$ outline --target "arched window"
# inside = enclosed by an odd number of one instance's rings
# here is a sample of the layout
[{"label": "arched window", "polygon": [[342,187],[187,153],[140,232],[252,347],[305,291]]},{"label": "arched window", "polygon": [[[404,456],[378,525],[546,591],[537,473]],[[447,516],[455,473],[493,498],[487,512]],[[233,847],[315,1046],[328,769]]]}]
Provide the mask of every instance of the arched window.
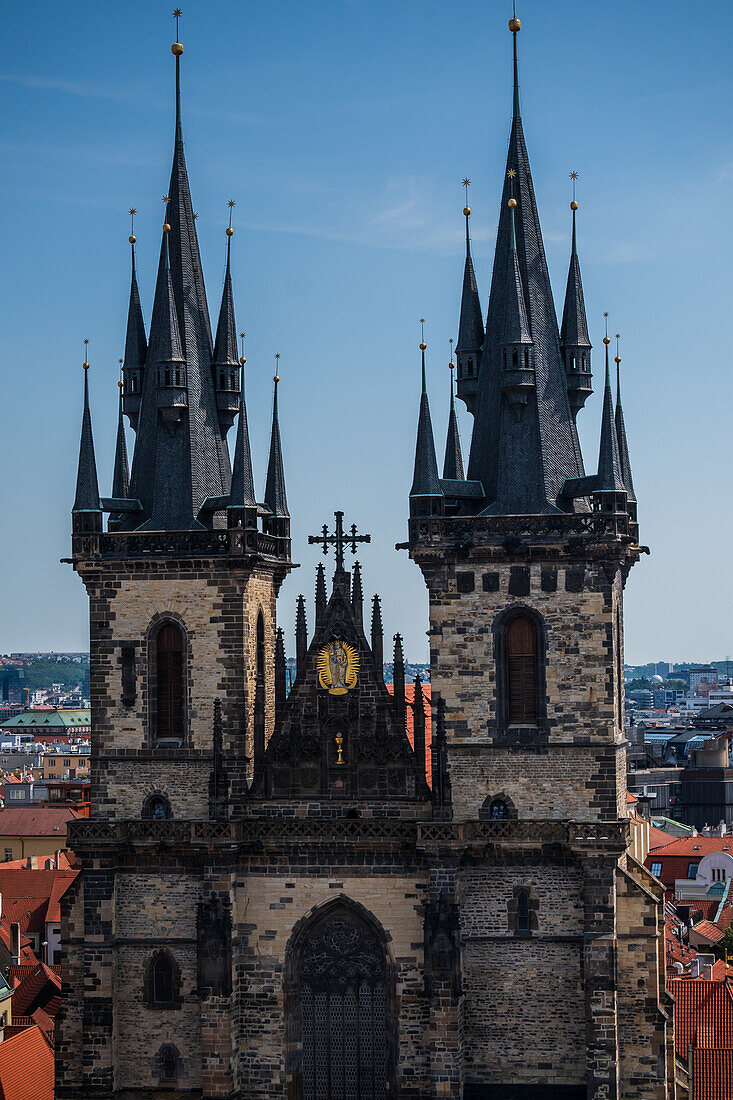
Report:
[{"label": "arched window", "polygon": [[144,803],[142,816],[144,820],[166,820],[172,818],[172,812],[169,800],[162,794],[157,793],[148,797]]},{"label": "arched window", "polygon": [[155,958],[152,965],[152,1004],[156,1006],[171,1006],[175,999],[175,974],[172,958],[165,952],[160,952]]},{"label": "arched window", "polygon": [[512,350],[512,364],[515,368],[518,364],[518,350],[515,346]]},{"label": "arched window", "polygon": [[155,725],[156,740],[175,739],[182,741],[184,737],[184,638],[182,628],[175,622],[166,622],[159,630],[155,639],[155,686],[156,690],[155,709],[156,721]]},{"label": "arched window", "polygon": [[512,620],[507,631],[508,721],[510,725],[532,726],[537,724],[537,637],[534,623],[527,616],[519,615]]},{"label": "arched window", "polygon": [[505,801],[501,799],[493,799],[490,805],[489,812],[489,820],[507,820],[509,815],[508,807]]},{"label": "arched window", "polygon": [[337,903],[311,918],[292,938],[287,965],[289,992],[287,1001],[289,1036],[295,1055],[294,1072],[297,1095],[304,1100],[339,1100],[343,1097],[357,1097],[361,1100],[387,1100],[392,1074],[392,1043],[388,1042],[394,1019],[391,973],[381,935],[368,918],[350,905]]},{"label": "arched window", "polygon": [[178,1065],[178,1059],[176,1050],[173,1046],[167,1045],[161,1051],[160,1058],[161,1078],[167,1081],[172,1081],[177,1077]]},{"label": "arched window", "polygon": [[528,933],[530,930],[529,895],[528,891],[524,889],[520,889],[517,894],[516,905],[516,922],[517,932],[522,933]]}]

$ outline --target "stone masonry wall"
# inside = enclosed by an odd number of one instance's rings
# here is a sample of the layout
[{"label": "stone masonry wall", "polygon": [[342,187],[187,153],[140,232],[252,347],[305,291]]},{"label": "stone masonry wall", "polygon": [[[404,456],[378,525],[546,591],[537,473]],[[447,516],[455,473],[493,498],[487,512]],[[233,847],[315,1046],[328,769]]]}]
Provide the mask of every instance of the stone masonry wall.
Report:
[{"label": "stone masonry wall", "polygon": [[[430,594],[431,680],[433,694],[444,698],[454,818],[474,818],[489,788],[500,788],[515,774],[514,795],[519,798],[519,816],[582,817],[609,820],[625,814],[625,790],[618,787],[616,755],[622,753],[623,738],[619,724],[619,687],[614,642],[618,612],[622,606],[621,571],[596,563],[578,561],[561,567],[551,561],[533,561],[519,565],[502,561],[447,563],[439,567],[422,564]],[[541,761],[534,750],[497,735],[496,680],[493,626],[498,614],[514,607],[529,607],[541,615],[546,631],[546,674],[547,724]],[[548,795],[531,791],[533,779],[541,779],[545,790],[555,785],[554,812],[548,814]],[[482,765],[462,748],[481,746]],[[532,802],[539,808],[532,813],[526,807]]]},{"label": "stone masonry wall", "polygon": [[[139,817],[144,799],[151,789],[171,791],[174,817],[206,817],[214,700],[221,699],[225,758],[232,766],[240,791],[248,757],[252,758],[254,689],[257,617],[261,609],[264,623],[266,682],[267,738],[274,723],[274,694],[273,667],[277,584],[273,567],[259,566],[254,570],[224,561],[169,560],[162,558],[129,562],[79,566],[90,596],[91,688],[93,737],[92,764],[92,815],[104,817]],[[149,640],[151,628],[168,615],[182,624],[186,635],[185,743],[176,755],[155,749],[151,709]],[[135,701],[126,705],[122,699],[123,644],[134,646]]]}]

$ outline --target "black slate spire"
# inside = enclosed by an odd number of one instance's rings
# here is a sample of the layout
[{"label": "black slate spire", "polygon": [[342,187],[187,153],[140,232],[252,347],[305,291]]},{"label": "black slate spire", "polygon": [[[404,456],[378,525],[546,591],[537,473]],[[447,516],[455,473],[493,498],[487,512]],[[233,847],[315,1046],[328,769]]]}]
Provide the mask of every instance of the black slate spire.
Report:
[{"label": "black slate spire", "polygon": [[414,751],[417,770],[422,781],[426,782],[426,731],[425,708],[421,678],[418,673],[415,678],[413,688],[413,721]]},{"label": "black slate spire", "polygon": [[[135,245],[136,239],[133,232],[129,238],[131,249],[131,280],[123,368],[124,390],[123,407],[133,429],[137,429],[147,351],[147,342],[136,273]],[[134,208],[130,213],[134,219]]]},{"label": "black slate spire", "polygon": [[224,284],[214,347],[212,367],[216,392],[219,419],[224,432],[230,427],[239,409],[238,391],[239,387],[239,370],[238,365],[236,328],[231,273],[231,241],[234,231],[231,225],[232,200],[230,204],[230,224],[227,229],[227,258]]},{"label": "black slate spire", "polygon": [[275,722],[277,727],[281,727],[282,715],[287,695],[286,682],[286,662],[284,644],[284,636],[282,628],[277,628],[275,642],[274,667]]},{"label": "black slate spire", "polygon": [[[540,514],[554,512],[565,480],[583,476],[582,460],[575,424],[570,408],[554,304],[520,114],[517,51],[518,19],[510,23],[513,36],[514,67],[513,114],[478,389],[468,479],[482,483],[488,512],[495,514]],[[518,293],[512,254],[512,210],[515,222],[516,256],[528,332],[532,341],[531,360],[535,378],[524,409],[519,411],[501,392],[507,381],[502,372],[508,301]],[[511,198],[516,198],[516,207],[508,206]]]},{"label": "black slate spire", "polygon": [[[484,328],[481,307],[470,246],[469,219],[471,210],[467,203],[463,211],[466,223],[466,253],[461,300],[458,338],[456,348],[456,357],[458,368],[458,394],[466,403],[472,412],[476,393],[481,351],[484,339]],[[463,184],[467,188],[470,182],[466,179]]]},{"label": "black slate spire", "polygon": [[[239,526],[238,518],[245,509],[256,509],[256,504],[245,394],[244,365],[244,356],[241,356],[241,379],[239,389],[239,411],[231,487],[228,510],[228,526]],[[245,523],[242,516],[242,526],[256,526],[256,510],[251,518],[251,523]]]},{"label": "black slate spire", "polygon": [[621,472],[618,445],[612,399],[609,363],[609,337],[604,336],[605,352],[605,379],[597,479],[595,489],[595,493],[625,493],[625,487]]},{"label": "black slate spire", "polygon": [[[88,377],[89,363],[84,361],[84,401],[75,498],[72,513],[80,515],[74,519],[74,533],[84,530],[101,530],[101,509],[89,401]],[[89,524],[83,524],[81,513],[94,513],[94,516],[89,516]]]},{"label": "black slate spire", "polygon": [[[571,410],[575,417],[592,392],[591,383],[591,344],[589,338],[577,246],[576,223],[577,202],[574,197],[571,203],[572,217],[572,237],[571,254],[560,335],[565,365],[566,378]],[[573,181],[578,173],[572,173]]]},{"label": "black slate spire", "polygon": [[426,383],[425,352],[426,345],[423,340],[420,345],[422,360],[422,386],[417,434],[413,482],[410,497],[442,497],[443,493],[440,485]]},{"label": "black slate spire", "polygon": [[464,480],[464,471],[459,431],[455,407],[453,380],[453,373],[454,365],[451,361],[450,368],[450,408],[443,471],[443,479],[458,480]]},{"label": "black slate spire", "polygon": [[285,518],[289,517],[286,494],[280,435],[278,407],[278,393],[279,375],[274,377],[274,390],[271,438],[264,501],[275,519]]},{"label": "black slate spire", "polygon": [[[113,471],[112,492],[112,499],[127,499],[129,495],[129,471],[123,412],[123,392],[124,386],[122,381],[118,382],[119,392],[118,421]],[[108,529],[114,530],[119,522],[123,517],[119,514],[110,514],[108,522]]]},{"label": "black slate spire", "polygon": [[[634,488],[621,398],[620,381],[620,366],[621,360],[617,347],[616,364],[617,400],[615,414],[615,424],[618,448],[620,471],[624,486],[626,490],[628,503],[636,506],[636,500]],[[636,519],[635,514],[632,518]]]},{"label": "black slate spire", "polygon": [[156,294],[133,460],[130,493],[141,502],[142,512],[133,524],[147,530],[184,530],[202,527],[211,522],[211,513],[202,521],[198,515],[206,497],[223,498],[229,494],[231,471],[225,436],[219,421],[212,371],[212,346],[209,316],[183,146],[180,104],[180,57],[184,48],[177,42],[172,48],[176,61],[176,124],[173,161],[166,211],[168,229],[161,246]]},{"label": "black slate spire", "polygon": [[401,634],[397,633],[394,637],[393,670],[393,681],[394,701],[396,716],[401,730],[406,730],[405,669]]}]

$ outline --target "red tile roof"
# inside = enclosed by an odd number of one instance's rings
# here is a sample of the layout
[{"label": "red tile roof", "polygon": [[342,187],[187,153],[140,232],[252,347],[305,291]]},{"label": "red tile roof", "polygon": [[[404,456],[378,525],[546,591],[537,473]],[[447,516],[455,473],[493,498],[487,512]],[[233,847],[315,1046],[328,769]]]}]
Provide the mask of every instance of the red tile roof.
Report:
[{"label": "red tile roof", "polygon": [[[425,721],[426,756],[426,777],[428,785],[432,787],[432,775],[431,752],[432,729],[431,694],[431,685],[423,682],[422,689],[424,703]],[[414,683],[405,684],[406,710],[406,732],[410,744],[414,749]],[[387,690],[394,695],[394,684],[387,684]]]},{"label": "red tile roof", "polygon": [[39,1026],[32,1026],[24,1029],[18,1034],[0,1043],[0,1094],[4,1100],[54,1100],[54,1055],[51,1047]]},{"label": "red tile roof", "polygon": [[[20,963],[37,965],[38,961],[32,949],[31,943],[27,936],[21,930],[20,943]],[[3,917],[0,921],[0,938],[8,951],[10,951],[10,921]]]},{"label": "red tile roof", "polygon": [[67,822],[82,816],[70,807],[29,806],[0,809],[0,837],[43,836],[58,838],[60,847],[65,846]]},{"label": "red tile roof", "polygon": [[733,1049],[695,1049],[693,1053],[693,1075],[695,1100],[733,1100]]},{"label": "red tile roof", "polygon": [[675,1042],[677,1055],[686,1060],[688,1047],[711,1049],[722,1048],[733,1048],[733,991],[728,983],[703,979],[677,978],[669,981],[669,990],[676,998],[676,1011]]},{"label": "red tile roof", "polygon": [[58,1008],[50,1003],[61,994],[61,977],[43,963],[39,963],[32,973],[25,977],[14,991],[12,999],[13,1014],[30,1015],[38,1008],[44,1008],[49,1015],[54,1015]]},{"label": "red tile roof", "polygon": [[698,836],[673,839],[668,843],[651,851],[644,863],[649,869],[652,862],[662,862],[662,873],[658,876],[665,885],[672,888],[676,880],[688,877],[687,872],[690,863],[701,861],[704,856],[713,852],[721,852],[728,851],[733,857],[733,836],[709,837]]},{"label": "red tile roof", "polygon": [[663,847],[677,839],[669,833],[653,825],[650,825],[649,834],[649,839],[650,851],[654,851],[656,848]]},{"label": "red tile roof", "polygon": [[693,926],[692,931],[708,940],[711,944],[716,943],[723,937],[724,932],[708,920],[704,920]]},{"label": "red tile roof", "polygon": [[58,922],[60,918],[60,899],[76,878],[80,872],[73,870],[64,871],[48,870],[29,870],[14,868],[8,870],[0,863],[0,903],[3,918],[20,924],[22,932],[44,934],[46,921]]},{"label": "red tile roof", "polygon": [[627,804],[632,804],[638,802],[638,798],[629,791],[627,791]]}]

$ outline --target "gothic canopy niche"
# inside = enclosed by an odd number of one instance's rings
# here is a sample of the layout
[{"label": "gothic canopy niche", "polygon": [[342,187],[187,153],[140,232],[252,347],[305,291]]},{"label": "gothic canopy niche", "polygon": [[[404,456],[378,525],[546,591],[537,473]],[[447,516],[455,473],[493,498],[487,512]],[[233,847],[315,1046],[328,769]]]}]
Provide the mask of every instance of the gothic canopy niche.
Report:
[{"label": "gothic canopy niche", "polygon": [[352,572],[344,569],[344,549],[370,537],[343,531],[342,513],[336,512],[336,533],[330,536],[325,526],[321,536],[311,536],[311,541],[336,548],[336,565],[330,598],[326,601],[323,574],[319,568],[315,631],[308,645],[303,613],[298,641],[299,661],[295,681],[277,716],[275,729],[265,755],[264,766],[254,788],[255,796],[270,798],[321,798],[429,800],[430,792],[424,774],[409,741],[394,700],[386,688],[383,675],[380,633],[378,640],[373,619],[371,646],[363,628],[363,596],[360,564],[356,563]]}]

